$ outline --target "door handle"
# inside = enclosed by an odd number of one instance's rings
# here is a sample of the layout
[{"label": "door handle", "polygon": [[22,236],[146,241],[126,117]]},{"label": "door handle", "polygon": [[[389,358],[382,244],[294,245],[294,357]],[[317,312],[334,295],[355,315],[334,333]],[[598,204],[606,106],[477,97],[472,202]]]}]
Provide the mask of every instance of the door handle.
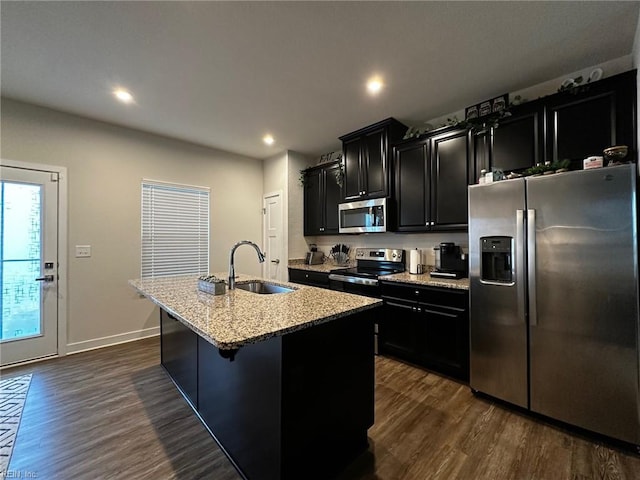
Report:
[{"label": "door handle", "polygon": [[526,247],[525,243],[525,211],[519,208],[516,212],[516,227],[515,250],[515,257],[511,264],[512,274],[515,278],[516,288],[517,304],[518,320],[523,323],[526,322],[526,283],[526,268],[525,251]]},{"label": "door handle", "polygon": [[46,275],[42,277],[40,277],[35,279],[36,281],[53,282],[54,280],[54,276],[52,275]]},{"label": "door handle", "polygon": [[536,286],[536,213],[535,209],[527,209],[527,243],[528,263],[527,268],[529,299],[529,324],[533,326],[537,326],[537,309]]},{"label": "door handle", "polygon": [[274,259],[276,260],[271,260],[271,263],[279,264],[280,262],[280,260],[278,259]]}]

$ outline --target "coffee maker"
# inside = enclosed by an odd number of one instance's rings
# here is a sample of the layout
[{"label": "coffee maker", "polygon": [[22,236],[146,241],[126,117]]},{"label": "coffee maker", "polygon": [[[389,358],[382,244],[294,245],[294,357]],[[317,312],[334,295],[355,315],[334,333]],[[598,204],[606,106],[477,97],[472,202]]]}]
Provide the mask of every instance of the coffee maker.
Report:
[{"label": "coffee maker", "polygon": [[452,242],[442,242],[438,247],[434,247],[435,257],[435,270],[430,273],[431,277],[448,278],[456,279],[468,277],[468,259],[466,254],[462,251],[461,247]]}]

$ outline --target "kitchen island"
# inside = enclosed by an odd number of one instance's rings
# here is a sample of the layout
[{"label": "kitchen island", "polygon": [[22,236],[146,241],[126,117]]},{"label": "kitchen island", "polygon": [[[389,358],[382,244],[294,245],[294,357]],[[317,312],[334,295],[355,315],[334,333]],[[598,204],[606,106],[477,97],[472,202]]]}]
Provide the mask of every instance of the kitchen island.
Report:
[{"label": "kitchen island", "polygon": [[[129,281],[133,287],[160,307],[161,325],[161,363],[204,424],[244,478],[257,479],[331,478],[367,448],[367,430],[373,423],[374,392],[373,317],[381,304],[380,300],[312,287],[273,282],[294,289],[288,293],[262,295],[237,288],[216,296],[199,292],[195,275]],[[240,275],[237,281],[237,287],[256,278]]]}]

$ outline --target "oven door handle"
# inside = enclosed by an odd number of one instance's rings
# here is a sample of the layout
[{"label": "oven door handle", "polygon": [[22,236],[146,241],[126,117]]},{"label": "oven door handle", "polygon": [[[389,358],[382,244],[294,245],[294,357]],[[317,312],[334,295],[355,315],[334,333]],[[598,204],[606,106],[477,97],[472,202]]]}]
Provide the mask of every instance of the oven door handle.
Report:
[{"label": "oven door handle", "polygon": [[329,274],[329,280],[339,281],[356,284],[365,285],[377,286],[378,284],[377,279],[369,279],[358,277],[353,277],[344,275],[336,274]]}]

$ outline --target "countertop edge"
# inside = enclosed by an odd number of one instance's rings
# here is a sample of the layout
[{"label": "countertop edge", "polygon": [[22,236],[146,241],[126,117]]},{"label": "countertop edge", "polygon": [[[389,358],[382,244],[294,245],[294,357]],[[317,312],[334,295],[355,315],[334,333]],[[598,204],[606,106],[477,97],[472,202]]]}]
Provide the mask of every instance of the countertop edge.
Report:
[{"label": "countertop edge", "polygon": [[442,288],[469,291],[469,278],[453,279],[447,279],[430,277],[429,273],[421,274],[411,274],[407,272],[402,273],[380,276],[378,280],[389,282]]},{"label": "countertop edge", "polygon": [[[135,289],[138,294],[148,299],[157,306],[164,310],[191,330],[220,350],[232,350],[237,349],[245,345],[258,343],[267,339],[291,333],[341,318],[353,314],[368,310],[382,305],[382,300],[370,298],[371,304],[359,306],[346,311],[319,318],[315,318],[306,322],[253,336],[248,336],[241,341],[233,342],[222,342],[218,341],[202,330],[198,328],[190,321],[182,316],[173,309],[152,295],[142,290],[136,285],[135,280],[129,280],[128,284]],[[317,288],[277,281],[265,280],[276,284],[296,286],[294,288]],[[258,277],[243,276],[242,281],[251,280],[264,280]]]}]

